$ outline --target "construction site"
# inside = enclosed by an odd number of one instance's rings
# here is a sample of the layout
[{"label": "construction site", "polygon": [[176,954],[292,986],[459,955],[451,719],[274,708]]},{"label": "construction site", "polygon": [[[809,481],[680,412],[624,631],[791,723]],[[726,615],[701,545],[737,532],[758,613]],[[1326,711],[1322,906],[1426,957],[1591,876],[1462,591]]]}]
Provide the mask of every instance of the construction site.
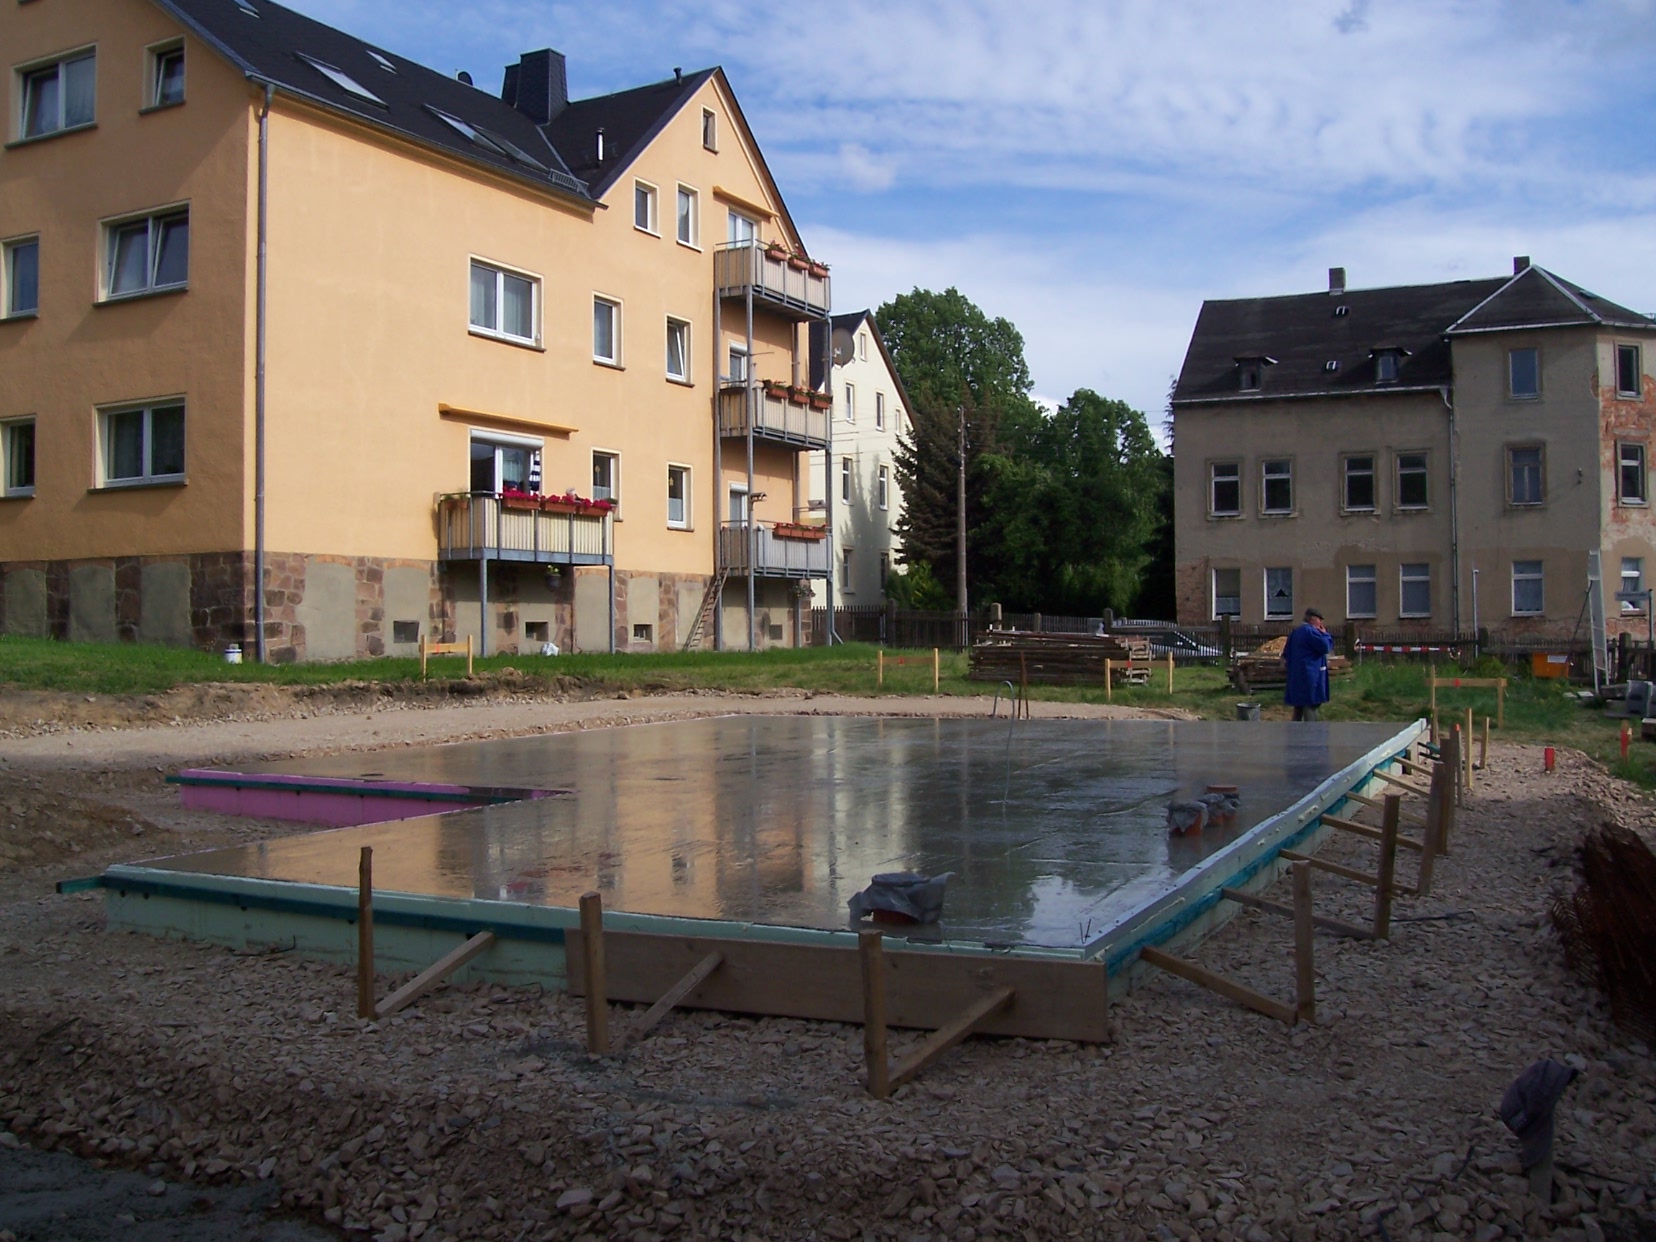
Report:
[{"label": "construction site", "polygon": [[[1639,847],[1653,821],[1650,797],[1575,752],[1505,742],[1467,719],[1382,723],[1194,720],[1180,710],[984,698],[670,695],[633,699],[495,695],[456,705],[261,692],[150,725],[9,716],[0,743],[0,1014],[0,1237],[531,1239],[1435,1238],[1652,1237],[1656,1080],[1640,1018],[1596,983],[1576,854],[1586,833]],[[1510,1082],[1541,1057],[1573,1070],[1543,1171],[1522,1153],[1498,1108]],[[1552,911],[1574,894],[1575,939],[1561,938]]]}]

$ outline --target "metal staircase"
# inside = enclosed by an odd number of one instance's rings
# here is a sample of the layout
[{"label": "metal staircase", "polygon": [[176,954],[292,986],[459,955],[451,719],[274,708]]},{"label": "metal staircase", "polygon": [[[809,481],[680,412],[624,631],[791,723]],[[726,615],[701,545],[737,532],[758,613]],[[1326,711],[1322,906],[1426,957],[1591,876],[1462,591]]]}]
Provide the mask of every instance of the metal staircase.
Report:
[{"label": "metal staircase", "polygon": [[681,650],[689,651],[698,649],[716,609],[724,586],[730,576],[731,569],[727,566],[719,569],[708,585],[695,620],[682,645]]}]

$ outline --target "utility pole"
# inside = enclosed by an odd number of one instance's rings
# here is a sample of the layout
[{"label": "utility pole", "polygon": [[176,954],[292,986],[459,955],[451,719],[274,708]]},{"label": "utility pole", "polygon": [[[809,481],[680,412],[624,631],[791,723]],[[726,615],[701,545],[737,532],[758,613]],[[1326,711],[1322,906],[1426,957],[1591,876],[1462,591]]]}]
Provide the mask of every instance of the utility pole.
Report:
[{"label": "utility pole", "polygon": [[966,555],[967,551],[966,490],[966,425],[964,404],[957,407],[957,566],[956,583],[957,611],[963,615],[968,611]]}]

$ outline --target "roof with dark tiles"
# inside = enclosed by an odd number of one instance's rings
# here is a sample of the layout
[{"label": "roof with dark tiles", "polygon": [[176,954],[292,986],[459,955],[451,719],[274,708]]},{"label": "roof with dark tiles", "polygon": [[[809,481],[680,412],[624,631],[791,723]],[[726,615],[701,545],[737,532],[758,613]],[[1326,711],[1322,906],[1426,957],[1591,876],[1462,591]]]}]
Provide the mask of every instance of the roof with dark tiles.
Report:
[{"label": "roof with dark tiles", "polygon": [[[677,78],[589,99],[568,102],[543,129],[572,172],[586,182],[593,197],[602,197],[626,168],[716,70],[710,69]],[[603,130],[605,159],[598,161],[597,133]]]}]

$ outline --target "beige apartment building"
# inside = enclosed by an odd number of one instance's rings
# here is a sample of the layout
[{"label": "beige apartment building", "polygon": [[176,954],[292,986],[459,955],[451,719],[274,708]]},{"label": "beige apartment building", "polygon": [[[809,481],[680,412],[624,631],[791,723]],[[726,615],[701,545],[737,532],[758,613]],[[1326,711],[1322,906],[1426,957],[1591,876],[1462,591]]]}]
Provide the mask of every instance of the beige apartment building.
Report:
[{"label": "beige apartment building", "polygon": [[655,650],[711,642],[735,648],[797,642],[808,583],[829,574],[832,542],[790,536],[807,511],[806,454],[829,445],[827,395],[808,391],[807,330],[829,315],[830,277],[806,252],[722,70],[684,74],[598,99],[568,100],[563,57],[540,50],[507,67],[499,94],[428,69],[265,0],[84,0],[0,5],[0,43],[9,64],[0,173],[0,624],[7,633],[248,648],[275,660],[413,653],[420,638],[475,638],[488,650]]},{"label": "beige apartment building", "polygon": [[1173,397],[1178,615],[1187,624],[1229,615],[1245,623],[1288,621],[1316,605],[1331,624],[1352,620],[1365,629],[1462,631],[1479,625],[1509,639],[1584,637],[1591,553],[1597,553],[1609,627],[1645,634],[1650,576],[1656,569],[1656,521],[1651,508],[1649,464],[1656,419],[1651,357],[1656,322],[1518,258],[1510,277],[1380,289],[1347,289],[1343,269],[1331,269],[1327,293],[1207,302],[1203,305]]}]

